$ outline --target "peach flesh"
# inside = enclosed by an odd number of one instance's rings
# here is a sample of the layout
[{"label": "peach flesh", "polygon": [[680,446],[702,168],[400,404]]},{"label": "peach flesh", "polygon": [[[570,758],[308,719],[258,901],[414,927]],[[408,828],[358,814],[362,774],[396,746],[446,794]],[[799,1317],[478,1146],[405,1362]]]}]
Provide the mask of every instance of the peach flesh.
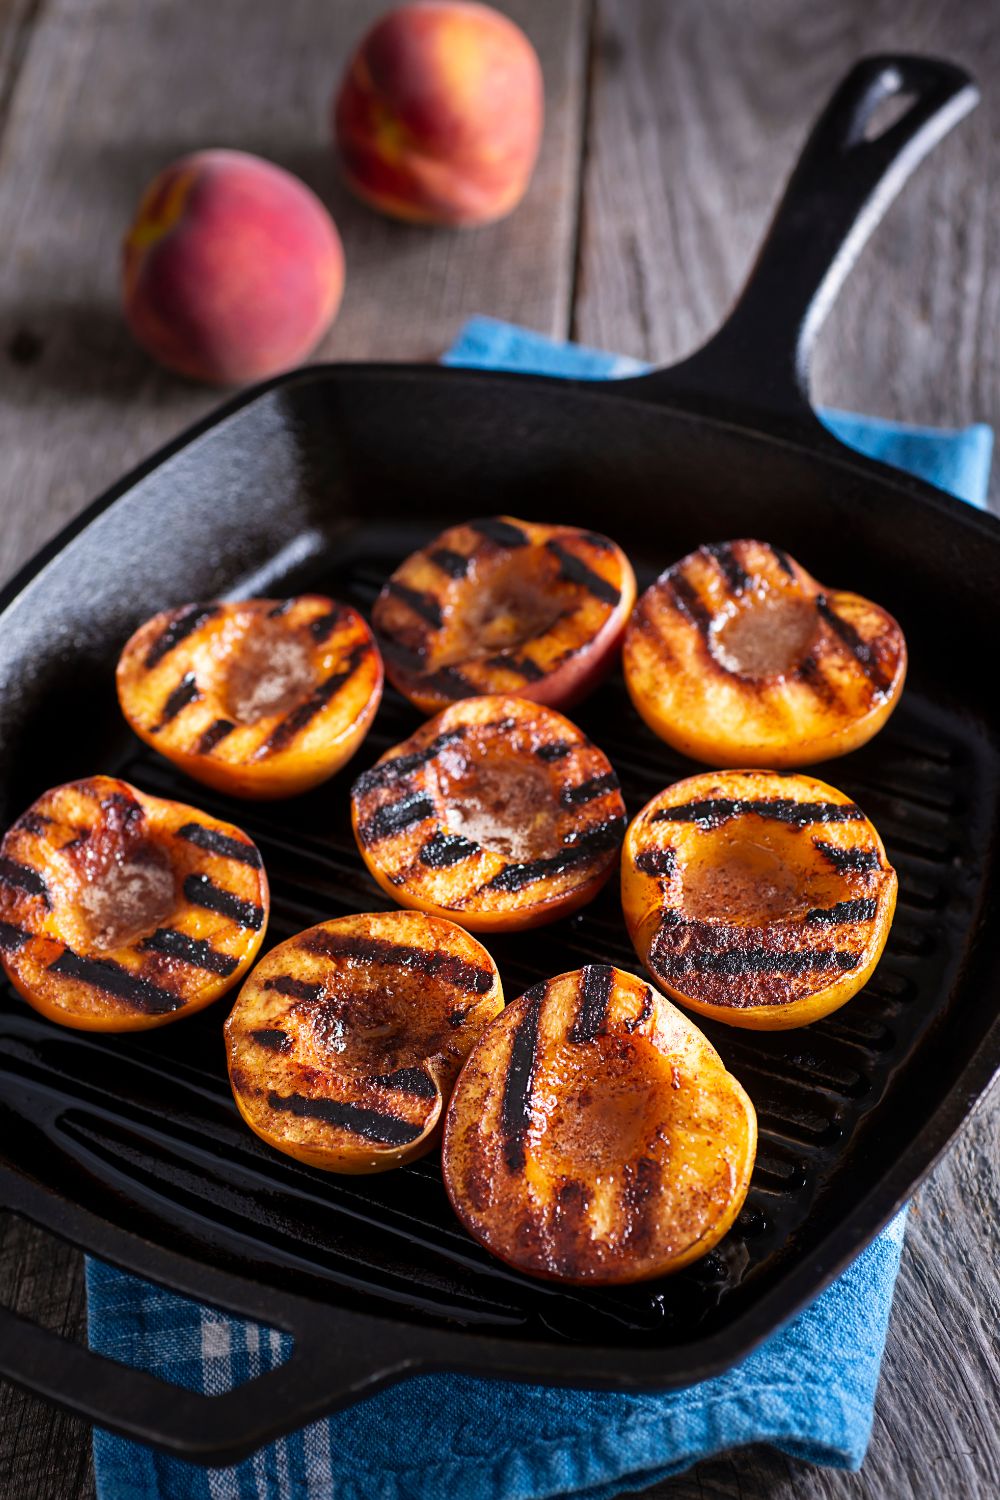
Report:
[{"label": "peach flesh", "polygon": [[524,861],[555,853],[559,847],[551,790],[547,776],[536,766],[509,758],[499,759],[449,756],[445,750],[439,757],[434,770],[439,795],[444,804],[446,828],[513,860]]},{"label": "peach flesh", "polygon": [[224,698],[229,716],[240,724],[252,724],[268,716],[286,714],[313,690],[315,679],[309,650],[304,642],[278,625],[257,622],[236,646],[226,674]]},{"label": "peach flesh", "polygon": [[[686,858],[681,868],[684,915],[697,921],[718,921],[753,924],[803,917],[809,909],[833,905],[842,895],[842,883],[799,830],[769,823],[764,819],[751,815],[714,830],[706,830],[698,840],[696,856]],[[803,874],[802,861],[810,860],[809,874]]]},{"label": "peach flesh", "polygon": [[804,657],[819,627],[816,607],[806,599],[776,597],[765,594],[753,597],[711,630],[710,645],[716,660],[730,673],[752,677],[786,673]]}]

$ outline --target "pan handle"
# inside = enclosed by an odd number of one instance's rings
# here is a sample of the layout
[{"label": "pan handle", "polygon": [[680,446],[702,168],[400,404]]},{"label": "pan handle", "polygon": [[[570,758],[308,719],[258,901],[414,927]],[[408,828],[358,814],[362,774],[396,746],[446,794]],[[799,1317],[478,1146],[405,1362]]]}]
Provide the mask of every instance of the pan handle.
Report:
[{"label": "pan handle", "polygon": [[[714,414],[765,410],[772,421],[800,431],[804,421],[817,426],[809,402],[809,362],[816,334],[864,243],[917,164],[978,101],[980,95],[968,72],[953,64],[930,57],[888,54],[861,59],[840,84],[815,125],[785,191],[751,274],[730,316],[707,344],[676,366],[615,384],[633,394],[673,405],[678,398]],[[880,105],[895,97],[907,101],[905,111],[886,130],[868,139],[868,130]]]}]

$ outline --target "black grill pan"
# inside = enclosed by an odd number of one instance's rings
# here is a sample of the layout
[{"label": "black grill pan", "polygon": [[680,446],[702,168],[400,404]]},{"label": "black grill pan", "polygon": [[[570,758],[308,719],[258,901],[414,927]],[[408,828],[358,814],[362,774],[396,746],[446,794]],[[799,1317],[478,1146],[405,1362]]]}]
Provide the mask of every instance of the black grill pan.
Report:
[{"label": "black grill pan", "polygon": [[[238,398],[101,498],[7,588],[0,601],[0,815],[4,826],[49,784],[103,770],[237,821],[259,842],[273,885],[275,942],[324,917],[386,904],[364,873],[349,831],[348,788],[353,775],[416,726],[415,713],[391,692],[356,763],[330,784],[288,804],[239,804],[186,782],[125,731],[113,697],[113,661],[131,630],[152,612],[188,599],[317,588],[368,608],[388,571],[445,523],[499,510],[608,531],[628,549],[643,583],[697,543],[756,533],[783,546],[824,581],[875,597],[902,621],[913,664],[902,706],[872,745],[818,771],[858,800],[882,832],[901,881],[899,910],[883,963],[862,994],[832,1016],[800,1032],[750,1035],[705,1022],[705,1030],[754,1098],[761,1127],[759,1159],[744,1213],[715,1252],[670,1280],[634,1288],[591,1290],[532,1282],[487,1257],[453,1220],[433,1158],[378,1179],[334,1178],[272,1153],[240,1124],[226,1083],[221,1028],[225,1004],[164,1031],[118,1037],[69,1032],[45,1021],[6,990],[0,1005],[0,1202],[112,1263],[295,1335],[289,1364],[228,1396],[201,1398],[104,1360],[4,1310],[0,1312],[0,1373],[102,1425],[198,1461],[231,1462],[271,1438],[405,1375],[435,1369],[644,1392],[694,1381],[726,1368],[821,1290],[910,1195],[984,1091],[1000,1062],[997,841],[1000,704],[984,654],[995,637],[1000,524],[924,484],[844,449],[808,408],[805,366],[813,333],[857,249],[915,163],[977,99],[968,76],[941,61],[895,56],[861,62],[836,93],[812,135],[743,297],[722,332],[686,364],[633,380],[593,384],[435,368],[332,366],[303,370]],[[636,968],[613,887],[585,912],[538,933],[491,941],[509,997],[540,978],[594,960]],[[576,716],[613,760],[632,814],[662,785],[693,770],[648,733],[612,680]],[[880,102],[905,93],[904,114],[876,139],[868,126]]]}]

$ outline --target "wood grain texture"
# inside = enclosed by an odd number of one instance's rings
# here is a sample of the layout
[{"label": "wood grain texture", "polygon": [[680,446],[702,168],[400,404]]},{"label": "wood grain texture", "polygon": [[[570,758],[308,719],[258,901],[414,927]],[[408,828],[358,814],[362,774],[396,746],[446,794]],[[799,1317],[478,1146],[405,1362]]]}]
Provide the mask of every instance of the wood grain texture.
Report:
[{"label": "wood grain texture", "polygon": [[[909,0],[772,0],[751,8],[732,0],[596,0],[587,68],[588,0],[505,3],[537,42],[547,78],[548,125],[542,163],[526,203],[506,225],[460,234],[398,227],[354,204],[337,184],[327,147],[326,105],[344,55],[382,0],[212,0],[0,0],[0,308],[1,578],[117,474],[214,405],[218,396],[157,371],[131,344],[117,312],[118,241],[145,179],[179,152],[213,143],[260,151],[302,174],[332,206],[345,238],[350,279],[342,315],[317,358],[433,358],[469,313],[483,311],[667,363],[698,345],[731,303],[811,120],[831,85],[861,52],[904,46],[965,60],[979,76],[986,100],[914,178],[861,258],[822,334],[814,375],[819,400],[923,422],[1000,421],[1000,359],[993,336],[1000,311],[1000,219],[995,165],[1000,133],[1000,34],[990,5]],[[908,1232],[868,1458],[860,1476],[819,1471],[762,1448],[742,1449],[649,1491],[655,1497],[828,1500],[991,1500],[1000,1492],[997,1241],[1000,1189],[996,1144],[1000,1100],[986,1105],[917,1197]],[[0,1384],[0,1500],[88,1500],[93,1491],[86,1427]],[[82,1337],[81,1258],[22,1224],[0,1221],[0,1298]]]}]

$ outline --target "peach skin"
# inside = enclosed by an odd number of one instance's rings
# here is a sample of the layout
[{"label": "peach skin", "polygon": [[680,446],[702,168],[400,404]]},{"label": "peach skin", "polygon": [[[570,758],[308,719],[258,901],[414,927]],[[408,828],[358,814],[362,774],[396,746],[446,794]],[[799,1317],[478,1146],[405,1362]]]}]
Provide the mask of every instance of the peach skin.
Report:
[{"label": "peach skin", "polygon": [[523,197],[537,157],[543,127],[544,97],[541,67],[531,42],[513,22],[488,6],[452,0],[404,5],[384,16],[362,41],[349,66],[334,103],[333,126],[338,155],[348,185],[374,208],[406,220],[463,227],[485,223],[507,215]]}]

